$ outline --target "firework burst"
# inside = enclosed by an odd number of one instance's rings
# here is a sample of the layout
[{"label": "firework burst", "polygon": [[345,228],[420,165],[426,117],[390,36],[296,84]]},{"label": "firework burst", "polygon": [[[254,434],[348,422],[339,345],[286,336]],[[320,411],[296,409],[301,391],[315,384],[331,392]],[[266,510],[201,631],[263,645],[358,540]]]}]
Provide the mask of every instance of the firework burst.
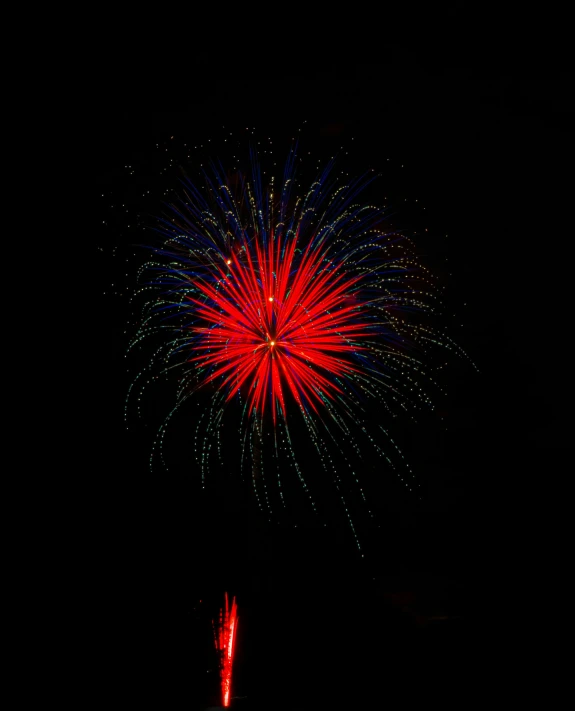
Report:
[{"label": "firework burst", "polygon": [[[271,510],[275,504],[264,470],[276,471],[278,504],[284,507],[284,479],[298,478],[314,510],[317,506],[298,452],[305,431],[319,464],[333,481],[359,546],[346,498],[351,488],[343,482],[344,471],[351,475],[354,489],[365,499],[357,473],[374,451],[384,466],[393,470],[409,490],[416,486],[412,472],[384,426],[370,421],[369,403],[393,416],[398,410],[434,409],[430,394],[435,382],[424,366],[428,349],[438,346],[455,349],[453,342],[433,330],[420,316],[434,312],[439,301],[429,273],[417,262],[411,240],[387,229],[383,208],[361,203],[358,198],[371,176],[340,185],[334,177],[333,163],[329,163],[306,190],[301,188],[296,173],[297,148],[293,145],[277,188],[274,177],[265,178],[253,153],[249,171],[226,174],[219,164],[204,173],[202,189],[188,181],[160,225],[163,242],[143,270],[147,302],[134,345],[153,333],[163,335],[149,367],[163,369],[180,368],[177,402],[162,426],[153,452],[161,454],[166,427],[174,413],[200,389],[211,390],[210,404],[198,420],[195,436],[198,463],[204,480],[212,459],[222,458],[222,433],[232,401],[241,404],[240,461],[250,472],[260,507]],[[296,417],[299,421],[296,437],[293,432]]]}]

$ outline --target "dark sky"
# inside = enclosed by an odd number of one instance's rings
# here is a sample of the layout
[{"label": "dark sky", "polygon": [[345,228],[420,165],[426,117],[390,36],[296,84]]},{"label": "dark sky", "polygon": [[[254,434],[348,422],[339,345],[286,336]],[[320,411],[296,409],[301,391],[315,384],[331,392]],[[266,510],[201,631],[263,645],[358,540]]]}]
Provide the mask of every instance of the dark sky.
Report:
[{"label": "dark sky", "polygon": [[[96,159],[94,260],[97,266],[93,429],[97,444],[88,464],[100,513],[94,539],[94,580],[104,636],[112,643],[104,674],[118,681],[124,698],[170,700],[162,706],[195,708],[214,700],[210,621],[226,590],[238,596],[241,622],[237,667],[237,708],[307,708],[305,699],[375,699],[374,673],[394,698],[462,698],[480,661],[481,615],[493,608],[493,592],[501,587],[502,545],[526,494],[561,470],[572,447],[569,387],[567,250],[573,230],[566,214],[572,200],[572,78],[559,62],[544,69],[535,62],[461,62],[390,48],[379,64],[353,64],[344,69],[271,71],[256,83],[245,79],[213,84],[206,75],[173,112],[131,107],[102,113],[94,152]],[[285,141],[306,120],[303,140],[320,157],[336,143],[350,146],[350,169],[377,168],[389,182],[391,202],[408,201],[398,212],[398,221],[430,229],[422,248],[446,285],[450,332],[472,357],[481,373],[454,359],[447,378],[448,396],[442,404],[443,425],[425,421],[399,434],[407,455],[425,486],[421,501],[393,498],[385,488],[375,505],[379,528],[366,529],[366,558],[360,559],[344,523],[328,527],[270,525],[258,515],[249,492],[233,477],[200,495],[193,468],[180,453],[175,473],[150,472],[147,463],[153,428],[144,422],[126,434],[122,419],[129,364],[124,357],[130,313],[124,293],[133,276],[132,243],[144,241],[131,217],[153,205],[139,195],[148,183],[155,192],[171,176],[158,176],[161,147],[208,140],[221,143],[228,129],[237,135],[244,124]],[[169,407],[169,396],[150,407]],[[282,701],[269,701],[279,687]]]}]

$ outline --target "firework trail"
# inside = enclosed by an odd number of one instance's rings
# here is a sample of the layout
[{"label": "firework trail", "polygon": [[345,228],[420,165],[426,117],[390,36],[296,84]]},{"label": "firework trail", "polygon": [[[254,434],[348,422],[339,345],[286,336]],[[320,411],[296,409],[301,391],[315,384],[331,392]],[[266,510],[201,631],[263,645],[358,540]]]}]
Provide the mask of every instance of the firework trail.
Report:
[{"label": "firework trail", "polygon": [[[168,421],[199,388],[211,391],[211,401],[198,420],[193,442],[203,481],[213,458],[222,463],[222,434],[231,403],[240,403],[241,465],[251,473],[254,490],[262,510],[285,505],[285,478],[298,478],[314,512],[318,508],[297,452],[304,434],[312,444],[318,465],[331,477],[359,547],[359,541],[346,500],[351,487],[343,478],[351,473],[351,486],[366,500],[357,473],[373,452],[410,490],[417,486],[408,464],[385,428],[370,421],[369,406],[389,414],[433,407],[430,391],[437,387],[425,366],[426,352],[437,345],[455,351],[454,342],[436,332],[419,317],[436,311],[438,293],[427,270],[418,264],[410,239],[386,229],[383,208],[361,203],[358,198],[371,176],[338,185],[331,161],[306,190],[301,188],[296,171],[297,146],[292,146],[277,188],[274,176],[265,179],[253,152],[249,171],[229,174],[217,163],[204,173],[202,189],[188,181],[158,228],[164,241],[142,270],[146,302],[140,327],[131,345],[140,345],[144,337],[162,335],[149,367],[167,371],[178,367],[180,374],[176,403],[160,430],[152,455],[163,457],[163,443]],[[265,472],[271,469],[277,478],[276,496],[270,491]],[[140,373],[134,384],[147,380]]]},{"label": "firework trail", "polygon": [[214,630],[215,646],[219,656],[220,673],[222,696],[222,705],[227,708],[230,703],[231,684],[232,674],[233,658],[235,646],[235,639],[237,632],[238,620],[237,607],[235,597],[232,600],[231,609],[229,606],[227,593],[225,593],[225,605],[220,611],[218,622],[214,622]]}]

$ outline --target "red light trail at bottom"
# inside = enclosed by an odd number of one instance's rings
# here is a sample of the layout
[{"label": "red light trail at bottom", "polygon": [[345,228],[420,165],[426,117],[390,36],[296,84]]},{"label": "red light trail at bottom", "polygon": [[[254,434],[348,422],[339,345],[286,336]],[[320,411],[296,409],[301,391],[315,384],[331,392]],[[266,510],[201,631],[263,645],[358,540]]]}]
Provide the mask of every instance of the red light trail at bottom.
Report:
[{"label": "red light trail at bottom", "polygon": [[217,627],[214,627],[215,639],[215,645],[220,657],[220,673],[222,696],[222,703],[224,707],[230,706],[230,699],[233,658],[238,621],[237,608],[235,597],[232,600],[231,608],[229,607],[227,592],[225,595],[225,606],[220,611]]}]

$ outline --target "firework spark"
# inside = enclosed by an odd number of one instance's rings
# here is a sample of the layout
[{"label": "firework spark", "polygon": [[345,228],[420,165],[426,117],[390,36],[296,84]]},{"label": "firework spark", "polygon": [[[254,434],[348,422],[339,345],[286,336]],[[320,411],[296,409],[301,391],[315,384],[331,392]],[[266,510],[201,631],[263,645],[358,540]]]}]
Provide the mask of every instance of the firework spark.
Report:
[{"label": "firework spark", "polygon": [[[320,465],[332,479],[359,546],[342,479],[344,470],[352,475],[352,486],[366,500],[357,472],[374,451],[384,466],[393,469],[408,489],[416,487],[411,470],[385,427],[370,420],[369,404],[393,417],[401,410],[434,409],[430,392],[437,386],[425,365],[427,351],[436,346],[457,349],[451,340],[433,330],[421,316],[435,312],[439,299],[432,279],[416,258],[411,240],[388,229],[383,208],[359,203],[358,196],[372,177],[338,185],[331,162],[304,191],[295,171],[297,148],[291,148],[278,189],[273,176],[265,180],[254,154],[249,171],[225,175],[222,166],[213,165],[203,176],[203,190],[189,182],[159,227],[164,240],[144,270],[149,276],[142,290],[149,297],[134,344],[158,332],[164,337],[149,367],[180,368],[177,403],[161,428],[155,450],[161,454],[166,427],[173,414],[199,389],[212,390],[211,402],[198,421],[195,440],[202,481],[214,456],[222,460],[222,432],[231,400],[241,403],[241,463],[251,460],[253,486],[262,510],[284,505],[284,479],[290,474],[299,479],[314,511],[317,506],[297,454],[303,424]],[[263,475],[266,461],[276,473],[279,496],[273,497]],[[296,413],[301,418],[297,437],[292,434]]]},{"label": "firework spark", "polygon": [[233,658],[235,649],[235,640],[237,632],[238,622],[237,606],[235,596],[232,600],[231,609],[229,606],[227,593],[225,593],[225,605],[220,611],[218,622],[214,622],[214,630],[215,646],[219,656],[220,674],[222,697],[222,705],[227,708],[230,704],[230,699],[232,675]]}]

